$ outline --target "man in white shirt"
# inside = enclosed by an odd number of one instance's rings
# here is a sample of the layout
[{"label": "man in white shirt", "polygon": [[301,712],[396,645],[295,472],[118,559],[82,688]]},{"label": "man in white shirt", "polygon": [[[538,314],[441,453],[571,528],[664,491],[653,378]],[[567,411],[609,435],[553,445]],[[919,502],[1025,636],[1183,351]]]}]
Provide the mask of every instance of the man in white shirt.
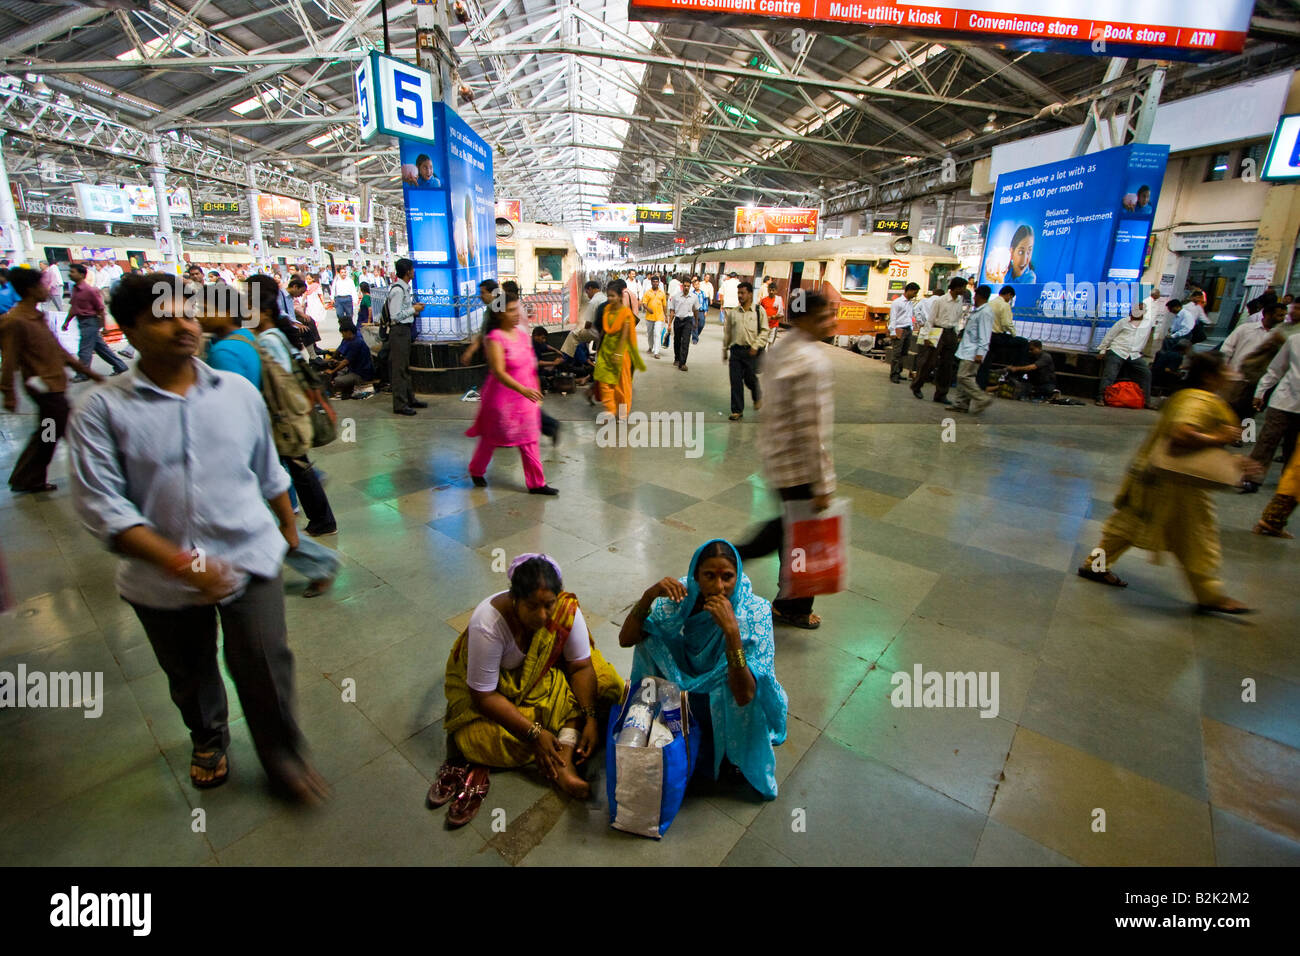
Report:
[{"label": "man in white shirt", "polygon": [[[1183,312],[1193,320],[1193,330],[1197,324],[1207,328],[1211,323],[1205,310],[1206,296],[1202,290],[1197,289],[1191,293],[1183,307]],[[1190,335],[1195,338],[1194,330]]]},{"label": "man in white shirt", "polygon": [[721,306],[722,310],[739,308],[738,290],[740,282],[739,277],[735,272],[730,272],[720,285],[719,292],[721,299]]},{"label": "man in white shirt", "polygon": [[594,281],[588,281],[583,288],[587,298],[587,302],[582,308],[580,324],[585,327],[587,323],[595,324],[599,308],[606,302],[606,294],[601,290],[599,282]]},{"label": "man in white shirt", "polygon": [[710,279],[706,276],[701,279],[700,288],[704,292],[710,307],[715,302],[716,294],[714,286]]},{"label": "man in white shirt", "polygon": [[903,362],[907,354],[917,323],[919,284],[912,282],[906,285],[902,296],[895,299],[891,304],[889,320],[889,331],[891,338],[891,360],[890,383],[902,383],[901,374]]},{"label": "man in white shirt", "polygon": [[921,388],[931,373],[935,374],[935,402],[947,405],[951,403],[946,395],[953,381],[959,327],[965,316],[965,303],[963,295],[966,290],[967,279],[955,276],[949,283],[947,294],[938,297],[929,310],[927,320],[921,331],[927,334],[933,329],[941,329],[939,340],[933,350],[925,354],[922,364],[918,364],[916,377],[911,387],[914,398],[923,399]]},{"label": "man in white shirt", "polygon": [[334,308],[339,321],[340,329],[350,326],[354,327],[354,307],[357,297],[357,291],[350,271],[346,268],[339,271],[334,283],[333,290]]},{"label": "man in white shirt", "polygon": [[1128,371],[1136,376],[1136,380],[1149,404],[1151,377],[1150,367],[1143,353],[1150,340],[1154,318],[1143,314],[1144,310],[1139,307],[1127,317],[1119,319],[1107,333],[1100,346],[1099,351],[1104,360],[1096,405],[1105,406],[1105,392],[1117,379],[1121,372]]},{"label": "man in white shirt", "polygon": [[[1243,493],[1251,493],[1257,491],[1271,465],[1277,446],[1281,443],[1284,462],[1290,461],[1300,434],[1300,337],[1292,336],[1285,343],[1274,358],[1255,390],[1254,407],[1257,412],[1267,407],[1263,424],[1250,457],[1259,464],[1261,470],[1258,478],[1243,483]],[[1265,311],[1276,311],[1280,306],[1269,305]]]},{"label": "man in white shirt", "polygon": [[123,271],[119,265],[114,261],[108,261],[99,267],[95,278],[96,286],[102,290],[110,290],[113,284],[122,277]]},{"label": "man in white shirt", "polygon": [[1151,323],[1151,333],[1142,356],[1149,361],[1161,349],[1168,334],[1173,315],[1166,306],[1166,300],[1157,286],[1153,286],[1150,294],[1141,304],[1143,314]]}]

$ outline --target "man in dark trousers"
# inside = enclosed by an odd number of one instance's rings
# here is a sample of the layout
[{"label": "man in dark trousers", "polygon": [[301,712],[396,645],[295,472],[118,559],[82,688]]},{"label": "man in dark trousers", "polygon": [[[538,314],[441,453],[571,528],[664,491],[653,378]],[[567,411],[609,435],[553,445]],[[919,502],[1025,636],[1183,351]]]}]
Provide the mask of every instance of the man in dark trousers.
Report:
[{"label": "man in dark trousers", "polygon": [[725,326],[722,347],[723,361],[728,364],[731,389],[731,408],[730,421],[742,420],[744,407],[744,388],[749,387],[756,411],[761,407],[762,395],[758,374],[761,357],[771,338],[771,330],[761,306],[754,301],[752,284],[743,281],[736,287],[737,307],[722,309]]},{"label": "man in dark trousers", "polygon": [[[219,618],[225,655],[259,759],[272,782],[298,801],[319,802],[329,790],[305,759],[305,745],[293,714],[294,667],[287,639],[281,569],[287,551],[299,542],[287,491],[290,480],[279,461],[261,394],[239,374],[214,370],[195,357],[201,339],[199,323],[186,313],[183,282],[177,276],[124,276],[111,298],[110,309],[140,357],[135,368],[108,387],[94,390],[78,408],[69,429],[74,506],[86,528],[122,559],[117,576],[118,593],[132,606],[168,679],[171,695],[193,740],[190,779],[197,789],[221,785],[230,773],[228,706],[217,655]],[[272,296],[268,308],[273,315],[278,309]]]},{"label": "man in dark trousers", "polygon": [[920,400],[923,396],[920,390],[932,371],[935,375],[935,390],[934,401],[945,405],[952,404],[946,395],[954,380],[955,360],[958,338],[958,330],[965,311],[964,293],[967,285],[967,279],[957,277],[950,280],[947,294],[938,298],[929,311],[921,332],[923,338],[936,328],[941,330],[939,340],[933,351],[927,353],[922,364],[918,366],[916,377],[912,385],[913,396]]},{"label": "man in dark trousers", "polygon": [[427,403],[415,400],[409,370],[414,319],[423,312],[423,304],[415,301],[412,286],[415,265],[409,258],[398,259],[395,266],[396,278],[388,291],[387,302],[391,323],[388,344],[390,359],[390,375],[394,413],[409,416],[416,415],[416,409],[427,408]]},{"label": "man in dark trousers", "polygon": [[[94,355],[98,355],[110,364],[114,376],[128,371],[128,366],[107,344],[102,336],[106,313],[104,303],[100,291],[86,281],[87,273],[84,265],[74,264],[69,267],[69,274],[74,284],[67,317],[62,327],[66,331],[74,318],[78,323],[80,335],[78,357],[82,364],[88,367],[92,365]],[[84,376],[73,380],[84,381]]]},{"label": "man in dark trousers", "polygon": [[39,304],[49,299],[49,291],[41,281],[41,273],[28,267],[18,266],[9,271],[9,281],[19,300],[0,320],[0,349],[4,358],[0,370],[0,392],[6,412],[15,412],[17,407],[16,376],[24,383],[27,393],[37,406],[37,426],[9,476],[9,486],[15,492],[53,491],[57,486],[47,482],[47,469],[66,427],[69,413],[66,391],[68,382],[65,365],[100,383],[105,379],[62,348],[48,324]]}]

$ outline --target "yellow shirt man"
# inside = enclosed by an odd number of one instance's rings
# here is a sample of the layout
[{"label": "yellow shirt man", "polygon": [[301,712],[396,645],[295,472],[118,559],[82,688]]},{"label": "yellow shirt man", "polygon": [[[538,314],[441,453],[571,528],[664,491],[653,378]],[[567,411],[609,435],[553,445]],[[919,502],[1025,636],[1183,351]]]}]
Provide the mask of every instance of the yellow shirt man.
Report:
[{"label": "yellow shirt man", "polygon": [[992,332],[1015,335],[1011,306],[1002,295],[994,295],[989,300],[988,304],[993,313],[993,319]]},{"label": "yellow shirt man", "polygon": [[662,335],[665,328],[667,305],[667,295],[657,283],[644,293],[641,300],[645,310],[647,342],[647,350],[657,359],[663,346]]}]

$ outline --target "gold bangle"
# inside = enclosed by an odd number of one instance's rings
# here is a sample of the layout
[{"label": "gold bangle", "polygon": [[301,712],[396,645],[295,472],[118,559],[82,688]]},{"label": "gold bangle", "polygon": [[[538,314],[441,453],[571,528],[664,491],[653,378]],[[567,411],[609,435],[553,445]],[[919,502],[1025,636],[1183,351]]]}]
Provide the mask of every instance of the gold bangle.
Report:
[{"label": "gold bangle", "polygon": [[726,654],[727,661],[729,666],[737,668],[742,668],[746,667],[746,658],[742,647],[734,650],[727,649]]},{"label": "gold bangle", "polygon": [[543,728],[539,722],[534,722],[526,733],[526,741],[531,743],[536,741],[540,735]]},{"label": "gold bangle", "polygon": [[597,715],[596,707],[588,707],[584,706],[580,708],[583,716],[588,719],[596,719]]}]

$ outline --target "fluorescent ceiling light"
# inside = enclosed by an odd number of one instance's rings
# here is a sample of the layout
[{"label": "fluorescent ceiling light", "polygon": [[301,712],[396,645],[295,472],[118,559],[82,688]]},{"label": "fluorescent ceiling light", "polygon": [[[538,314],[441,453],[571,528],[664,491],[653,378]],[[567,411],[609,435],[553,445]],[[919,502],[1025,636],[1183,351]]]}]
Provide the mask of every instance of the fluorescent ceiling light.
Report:
[{"label": "fluorescent ceiling light", "polygon": [[249,98],[231,107],[231,111],[243,116],[255,110],[266,106],[279,99],[280,93],[277,88],[271,88],[266,91]]},{"label": "fluorescent ceiling light", "polygon": [[332,140],[335,134],[342,131],[336,128],[314,138],[308,141],[307,145],[312,148],[318,148],[323,144]]}]

